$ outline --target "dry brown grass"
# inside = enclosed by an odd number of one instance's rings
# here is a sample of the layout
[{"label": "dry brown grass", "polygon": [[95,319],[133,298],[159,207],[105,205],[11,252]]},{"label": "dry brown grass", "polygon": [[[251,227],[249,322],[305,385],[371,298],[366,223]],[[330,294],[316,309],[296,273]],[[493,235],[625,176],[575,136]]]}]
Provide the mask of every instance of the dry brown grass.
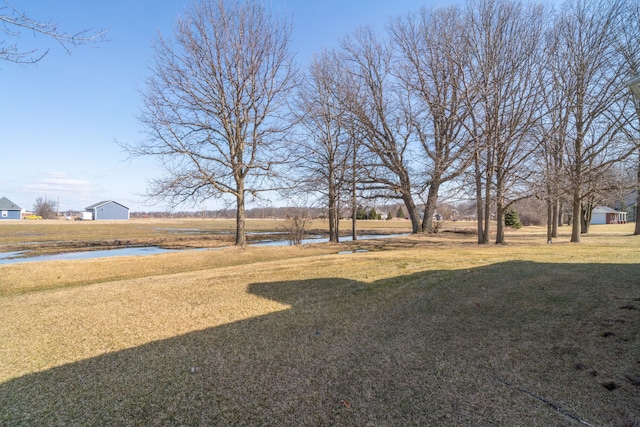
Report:
[{"label": "dry brown grass", "polygon": [[[77,221],[55,220],[29,221],[0,221],[0,252],[27,251],[31,255],[36,255],[83,250],[107,249],[131,246],[158,246],[166,248],[202,248],[221,247],[233,245],[235,229],[235,219],[136,219],[128,221]],[[375,233],[407,233],[411,231],[411,224],[403,219],[390,221],[360,221],[360,234]],[[286,232],[285,220],[267,219],[248,219],[246,223],[249,242],[268,237],[255,233]],[[307,230],[308,234],[320,234],[328,232],[328,221],[314,220],[308,223]],[[350,221],[342,221],[341,226],[344,234],[350,232]]]},{"label": "dry brown grass", "polygon": [[[551,246],[544,243],[544,229],[529,228],[507,235],[508,245],[477,246],[474,236],[455,233],[328,245],[182,252],[145,257],[0,265],[0,425],[541,425],[578,425],[577,418],[594,425],[631,425],[640,422],[640,240],[628,227],[594,227],[581,245],[569,244],[567,234]],[[366,253],[339,255],[338,251],[366,249]]]}]

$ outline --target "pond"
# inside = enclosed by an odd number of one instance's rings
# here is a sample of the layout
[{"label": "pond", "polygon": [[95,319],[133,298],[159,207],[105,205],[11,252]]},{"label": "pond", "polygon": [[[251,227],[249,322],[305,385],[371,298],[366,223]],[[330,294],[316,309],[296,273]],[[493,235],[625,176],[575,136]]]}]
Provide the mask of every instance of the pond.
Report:
[{"label": "pond", "polygon": [[106,250],[86,251],[82,251],[43,255],[28,257],[25,252],[12,252],[0,253],[0,265],[28,262],[59,260],[74,260],[122,256],[134,256],[149,255],[180,251],[177,249],[166,249],[155,246],[148,246],[146,247],[132,247]]},{"label": "pond", "polygon": [[[280,239],[276,240],[262,241],[252,243],[252,245],[257,246],[288,246],[290,242],[286,239]],[[396,237],[405,236],[409,234],[388,234],[383,235],[373,234],[371,235],[364,235],[358,236],[358,240],[362,240],[379,239]],[[323,243],[327,243],[330,239],[327,237],[319,236],[307,237],[309,238],[302,239],[301,244]],[[352,236],[340,236],[340,242],[352,241]]]},{"label": "pond", "polygon": [[[26,252],[10,252],[0,253],[0,265],[12,264],[28,262],[48,261],[55,260],[72,260],[89,259],[124,256],[139,256],[150,255],[189,250],[203,250],[224,249],[222,248],[175,249],[167,249],[156,246],[143,246],[139,247],[131,247],[115,249],[90,251],[81,251],[53,254],[42,255],[29,257]],[[260,241],[249,244],[252,246],[289,246],[289,241],[285,239],[279,240]],[[393,234],[389,235],[368,235],[358,236],[359,240],[399,237],[408,235],[406,234]],[[320,243],[324,243],[329,241],[328,237],[316,236],[307,238],[302,240],[302,244]],[[352,241],[351,236],[342,236],[339,241]],[[350,250],[343,253],[355,253]]]}]

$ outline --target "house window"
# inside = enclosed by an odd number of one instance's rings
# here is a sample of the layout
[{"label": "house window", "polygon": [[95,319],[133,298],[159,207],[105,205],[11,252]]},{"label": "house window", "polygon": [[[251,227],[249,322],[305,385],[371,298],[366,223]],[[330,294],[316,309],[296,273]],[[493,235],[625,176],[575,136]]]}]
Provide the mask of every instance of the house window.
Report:
[{"label": "house window", "polygon": [[2,212],[2,217],[4,218],[8,217],[8,211],[4,210]]}]

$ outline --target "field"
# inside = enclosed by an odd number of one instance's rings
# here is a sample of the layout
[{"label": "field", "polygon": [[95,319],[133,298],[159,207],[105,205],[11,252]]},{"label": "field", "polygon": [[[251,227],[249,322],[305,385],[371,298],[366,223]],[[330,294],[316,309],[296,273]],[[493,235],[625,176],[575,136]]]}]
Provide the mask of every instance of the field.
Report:
[{"label": "field", "polygon": [[[169,248],[210,248],[230,246],[234,244],[235,222],[230,219],[202,220],[147,219],[126,221],[68,221],[64,220],[24,221],[10,221],[0,222],[0,252],[19,251],[28,251],[33,255],[84,250],[112,249],[138,245],[154,245]],[[282,238],[281,234],[286,230],[286,220],[270,220],[248,219],[246,225],[249,242],[276,236]],[[411,229],[410,222],[405,220],[369,221],[361,222],[358,233],[409,233]],[[306,229],[309,234],[327,233],[327,221],[315,220],[309,222]],[[351,226],[349,221],[342,221],[342,234],[350,232]]]},{"label": "field", "polygon": [[[191,250],[150,256],[0,265],[0,425],[297,425],[396,426],[400,425],[601,426],[640,426],[640,236],[632,236],[633,225],[595,226],[581,244],[569,244],[569,228],[552,244],[545,244],[545,229],[531,227],[507,233],[507,245],[477,246],[471,224],[449,224],[441,234],[294,247],[258,247]],[[34,221],[0,223],[0,251],[30,248],[43,252],[145,243],[186,247],[227,246],[231,222],[166,220],[113,223]],[[390,233],[407,232],[410,225],[403,221],[361,223],[360,228]],[[279,223],[255,220],[247,228],[263,232],[280,231]],[[326,225],[320,221],[311,227],[319,232]]]}]

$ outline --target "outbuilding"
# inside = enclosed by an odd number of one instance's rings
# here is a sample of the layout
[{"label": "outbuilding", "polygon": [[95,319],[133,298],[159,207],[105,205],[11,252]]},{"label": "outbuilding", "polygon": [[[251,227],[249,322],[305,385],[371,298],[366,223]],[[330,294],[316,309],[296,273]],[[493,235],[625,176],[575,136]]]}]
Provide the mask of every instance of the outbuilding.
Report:
[{"label": "outbuilding", "polygon": [[627,212],[618,211],[608,207],[604,206],[597,206],[592,210],[591,224],[626,224],[627,220]]},{"label": "outbuilding", "polygon": [[[90,219],[97,220],[129,220],[129,208],[121,204],[111,200],[107,201],[103,201],[87,207],[85,209],[86,212],[92,214]],[[83,215],[83,219],[85,219],[85,215]]]},{"label": "outbuilding", "polygon": [[17,205],[5,197],[1,197],[0,200],[0,220],[11,219],[21,219],[22,209]]}]

